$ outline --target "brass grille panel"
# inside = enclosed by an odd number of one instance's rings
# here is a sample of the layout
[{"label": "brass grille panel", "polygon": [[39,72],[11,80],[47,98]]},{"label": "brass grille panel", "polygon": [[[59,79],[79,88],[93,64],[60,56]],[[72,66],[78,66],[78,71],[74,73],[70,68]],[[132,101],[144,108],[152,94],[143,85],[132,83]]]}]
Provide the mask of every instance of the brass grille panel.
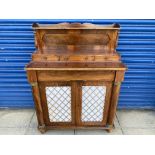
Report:
[{"label": "brass grille panel", "polygon": [[82,117],[82,122],[101,122],[103,119],[103,113],[105,101],[106,89],[106,87],[104,86],[82,86],[82,115],[81,119]]},{"label": "brass grille panel", "polygon": [[62,86],[60,87],[46,87],[46,94],[48,110],[50,122],[71,122],[71,87]]}]

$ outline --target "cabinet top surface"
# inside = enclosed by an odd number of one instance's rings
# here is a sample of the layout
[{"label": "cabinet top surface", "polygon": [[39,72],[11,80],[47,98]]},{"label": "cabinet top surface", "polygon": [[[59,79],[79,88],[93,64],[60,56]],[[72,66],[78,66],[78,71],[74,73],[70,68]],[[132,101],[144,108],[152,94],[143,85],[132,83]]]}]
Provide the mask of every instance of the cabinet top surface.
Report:
[{"label": "cabinet top surface", "polygon": [[65,62],[50,62],[50,63],[43,61],[45,62],[38,62],[40,63],[36,62],[33,61],[31,62],[27,65],[26,70],[87,70],[91,71],[96,70],[126,70],[127,68],[123,63],[119,62],[115,62],[111,63],[112,62],[105,62],[107,63],[103,62],[69,62],[71,63]]}]

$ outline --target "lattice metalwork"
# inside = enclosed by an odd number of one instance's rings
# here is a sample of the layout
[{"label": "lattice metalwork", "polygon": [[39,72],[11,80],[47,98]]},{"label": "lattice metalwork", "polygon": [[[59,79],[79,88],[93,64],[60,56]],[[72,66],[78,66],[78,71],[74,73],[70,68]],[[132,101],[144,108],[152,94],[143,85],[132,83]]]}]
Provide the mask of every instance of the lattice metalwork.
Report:
[{"label": "lattice metalwork", "polygon": [[46,87],[46,93],[47,103],[49,115],[50,122],[71,122],[71,87],[61,86],[59,87]]},{"label": "lattice metalwork", "polygon": [[104,86],[82,86],[82,121],[85,122],[97,122],[95,121],[101,122],[103,119],[103,114],[105,99],[106,91],[106,87]]}]

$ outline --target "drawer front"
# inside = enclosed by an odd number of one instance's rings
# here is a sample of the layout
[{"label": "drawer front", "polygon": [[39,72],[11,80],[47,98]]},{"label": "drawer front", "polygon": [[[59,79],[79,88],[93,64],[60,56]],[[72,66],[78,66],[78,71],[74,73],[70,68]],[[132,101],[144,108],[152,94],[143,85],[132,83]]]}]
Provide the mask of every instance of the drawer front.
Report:
[{"label": "drawer front", "polygon": [[38,81],[73,81],[83,80],[85,81],[90,80],[99,81],[97,80],[106,81],[113,81],[115,76],[115,71],[37,71]]}]

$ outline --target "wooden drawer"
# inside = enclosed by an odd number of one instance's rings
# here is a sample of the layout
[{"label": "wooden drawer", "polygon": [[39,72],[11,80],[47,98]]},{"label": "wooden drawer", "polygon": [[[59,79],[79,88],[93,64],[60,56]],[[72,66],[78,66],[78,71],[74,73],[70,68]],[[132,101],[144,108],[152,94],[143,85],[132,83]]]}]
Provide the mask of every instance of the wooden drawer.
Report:
[{"label": "wooden drawer", "polygon": [[113,81],[115,76],[115,71],[37,71],[38,80],[39,82],[44,81],[68,81],[85,80],[91,80],[96,81],[100,80],[105,81]]}]

